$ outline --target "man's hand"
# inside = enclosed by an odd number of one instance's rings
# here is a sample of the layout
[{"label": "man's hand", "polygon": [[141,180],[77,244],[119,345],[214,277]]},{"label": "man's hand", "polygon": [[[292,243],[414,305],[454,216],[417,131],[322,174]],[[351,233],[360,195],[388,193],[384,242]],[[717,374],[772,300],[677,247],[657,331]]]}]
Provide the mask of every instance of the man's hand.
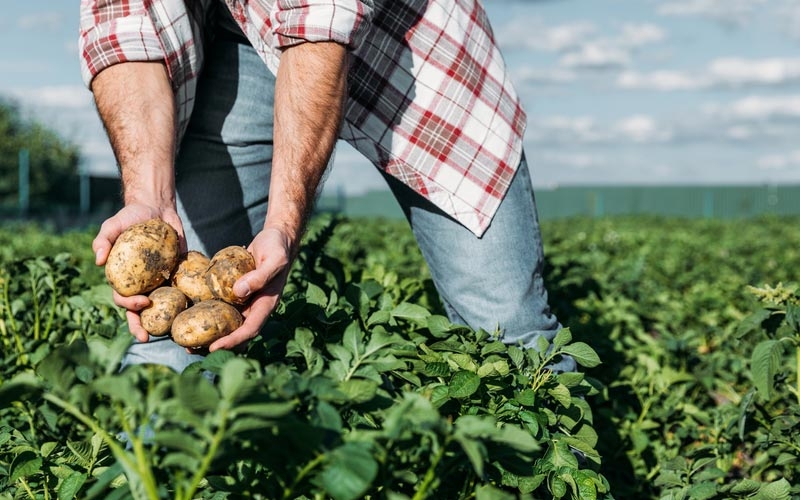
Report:
[{"label": "man's hand", "polygon": [[282,54],[276,81],[274,151],[270,183],[268,211],[263,229],[248,248],[255,258],[257,269],[238,279],[233,291],[240,296],[253,296],[244,313],[245,323],[229,335],[213,343],[208,350],[231,349],[240,346],[256,336],[278,303],[322,178],[337,139],[345,103],[348,56],[346,47],[332,42],[304,43],[286,48]]},{"label": "man's hand", "polygon": [[[187,248],[181,222],[174,208],[161,209],[137,203],[133,203],[126,206],[113,216],[103,222],[99,232],[91,244],[96,258],[96,265],[101,266],[105,265],[110,251],[114,243],[122,232],[133,225],[155,218],[160,218],[175,228],[178,234],[182,253]],[[148,297],[143,295],[125,297],[114,291],[113,298],[116,305],[125,309],[130,331],[140,342],[146,342],[149,338],[148,332],[142,327],[139,312],[150,304]]]},{"label": "man's hand", "polygon": [[[110,66],[96,75],[92,83],[92,89],[99,114],[104,124],[120,168],[123,193],[124,208],[104,222],[92,245],[96,256],[96,265],[104,265],[111,249],[118,236],[132,225],[158,216],[177,230],[182,249],[186,246],[182,225],[177,214],[174,181],[174,160],[176,136],[175,113],[175,102],[165,65],[161,62],[127,62]],[[150,303],[146,296],[123,297],[114,292],[114,302],[125,309],[131,333],[140,341],[145,342],[150,337],[142,327],[139,312]]]},{"label": "man's hand", "polygon": [[242,276],[234,285],[234,293],[240,297],[249,297],[250,299],[243,313],[245,320],[242,326],[230,334],[216,341],[208,347],[210,352],[220,349],[231,349],[245,345],[248,341],[257,336],[261,328],[278,304],[283,289],[286,283],[291,264],[291,257],[294,253],[292,241],[278,228],[268,227],[259,232],[247,250],[255,257],[256,269]]}]

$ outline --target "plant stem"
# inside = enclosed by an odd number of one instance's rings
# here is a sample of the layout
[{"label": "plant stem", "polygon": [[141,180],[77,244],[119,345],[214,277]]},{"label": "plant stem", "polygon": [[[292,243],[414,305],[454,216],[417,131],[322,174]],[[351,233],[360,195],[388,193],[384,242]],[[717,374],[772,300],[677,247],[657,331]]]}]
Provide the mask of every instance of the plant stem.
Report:
[{"label": "plant stem", "polygon": [[[119,461],[129,470],[137,470],[137,464],[132,461],[126,452],[116,440],[96,422],[71,403],[52,394],[46,393],[43,397],[48,401],[63,409],[69,413],[82,423],[86,425],[102,437],[112,451],[115,458]],[[144,482],[148,497],[152,500],[160,500],[155,483],[152,477],[147,477]]]},{"label": "plant stem", "polygon": [[193,476],[189,487],[183,497],[186,500],[191,500],[200,483],[204,478],[213,460],[216,455],[225,433],[227,429],[226,425],[228,414],[228,408],[225,404],[222,409],[218,428],[214,435],[207,451],[200,466]]},{"label": "plant stem", "polygon": [[13,316],[13,312],[11,306],[9,297],[9,293],[6,275],[2,276],[3,284],[3,297],[4,307],[8,312],[8,317],[9,323],[11,327],[12,332],[18,337],[19,331]]},{"label": "plant stem", "polygon": [[52,289],[52,295],[50,311],[43,335],[43,338],[48,338],[54,319],[57,307],[57,296],[55,284]]},{"label": "plant stem", "polygon": [[[136,459],[136,469],[145,486],[145,488],[151,498],[158,498],[157,488],[148,459],[143,446],[143,441],[133,430],[128,423],[127,419],[120,404],[116,404],[115,407],[118,417],[122,423],[123,431],[128,435],[133,448]],[[141,426],[139,432],[141,432],[147,427]]]},{"label": "plant stem", "polygon": [[426,498],[428,489],[435,479],[436,477],[436,468],[443,457],[446,449],[449,444],[450,440],[448,437],[442,445],[432,461],[419,488],[411,500],[421,500]]},{"label": "plant stem", "polygon": [[30,497],[31,499],[36,500],[36,498],[26,481],[25,482],[24,478],[20,478],[19,480]]},{"label": "plant stem", "polygon": [[283,498],[286,499],[291,498],[294,488],[315,468],[321,463],[323,462],[326,457],[325,453],[318,455],[311,461],[304,466],[295,478],[291,486],[284,489],[284,493]]},{"label": "plant stem", "polygon": [[796,355],[796,368],[795,395],[799,405],[800,403],[800,343],[795,347]]},{"label": "plant stem", "polygon": [[34,317],[33,327],[34,331],[34,340],[40,340],[40,310],[38,296],[38,289],[35,276],[31,276],[31,292]]}]

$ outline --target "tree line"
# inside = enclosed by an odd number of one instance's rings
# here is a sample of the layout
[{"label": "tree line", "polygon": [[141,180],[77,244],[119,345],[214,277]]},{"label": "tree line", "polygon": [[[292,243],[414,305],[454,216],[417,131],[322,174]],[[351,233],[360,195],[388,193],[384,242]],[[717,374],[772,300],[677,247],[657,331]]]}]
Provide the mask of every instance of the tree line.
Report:
[{"label": "tree line", "polygon": [[78,167],[81,157],[79,147],[61,137],[55,132],[36,120],[23,118],[17,104],[0,98],[0,207],[7,210],[18,206],[20,194],[20,150],[27,150],[30,168],[28,189],[31,209],[37,211],[44,211],[55,205],[76,205],[79,195],[79,186]]}]

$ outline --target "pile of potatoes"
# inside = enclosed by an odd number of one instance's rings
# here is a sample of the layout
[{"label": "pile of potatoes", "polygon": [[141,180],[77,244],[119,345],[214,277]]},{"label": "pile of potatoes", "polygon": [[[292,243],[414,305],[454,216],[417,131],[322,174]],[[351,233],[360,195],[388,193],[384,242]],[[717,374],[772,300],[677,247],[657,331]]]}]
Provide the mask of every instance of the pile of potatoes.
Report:
[{"label": "pile of potatoes", "polygon": [[210,258],[197,251],[191,251],[181,254],[177,232],[167,223],[159,219],[152,219],[132,226],[122,233],[112,247],[105,266],[105,274],[110,285],[122,296],[147,295],[152,303],[141,312],[142,325],[151,335],[160,336],[170,334],[177,344],[190,348],[204,348],[242,325],[243,318],[238,308],[246,304],[232,292],[233,284],[244,274],[256,268],[254,258],[244,247],[232,246],[222,249]]}]

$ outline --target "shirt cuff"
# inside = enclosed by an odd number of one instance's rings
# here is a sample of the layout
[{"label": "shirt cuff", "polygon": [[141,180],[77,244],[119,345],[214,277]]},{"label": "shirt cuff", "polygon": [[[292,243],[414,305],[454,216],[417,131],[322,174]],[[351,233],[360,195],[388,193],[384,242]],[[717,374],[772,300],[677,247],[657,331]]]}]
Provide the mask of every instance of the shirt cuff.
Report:
[{"label": "shirt cuff", "polygon": [[277,48],[284,48],[306,42],[336,42],[344,45],[351,49],[358,49],[369,29],[373,9],[371,1],[345,0],[277,0],[270,20],[274,29]]},{"label": "shirt cuff", "polygon": [[118,63],[136,61],[165,61],[165,54],[151,19],[145,16],[127,16],[112,19],[95,24],[82,31],[79,40],[80,61],[82,79],[87,87],[91,87],[92,80],[101,70]]}]

